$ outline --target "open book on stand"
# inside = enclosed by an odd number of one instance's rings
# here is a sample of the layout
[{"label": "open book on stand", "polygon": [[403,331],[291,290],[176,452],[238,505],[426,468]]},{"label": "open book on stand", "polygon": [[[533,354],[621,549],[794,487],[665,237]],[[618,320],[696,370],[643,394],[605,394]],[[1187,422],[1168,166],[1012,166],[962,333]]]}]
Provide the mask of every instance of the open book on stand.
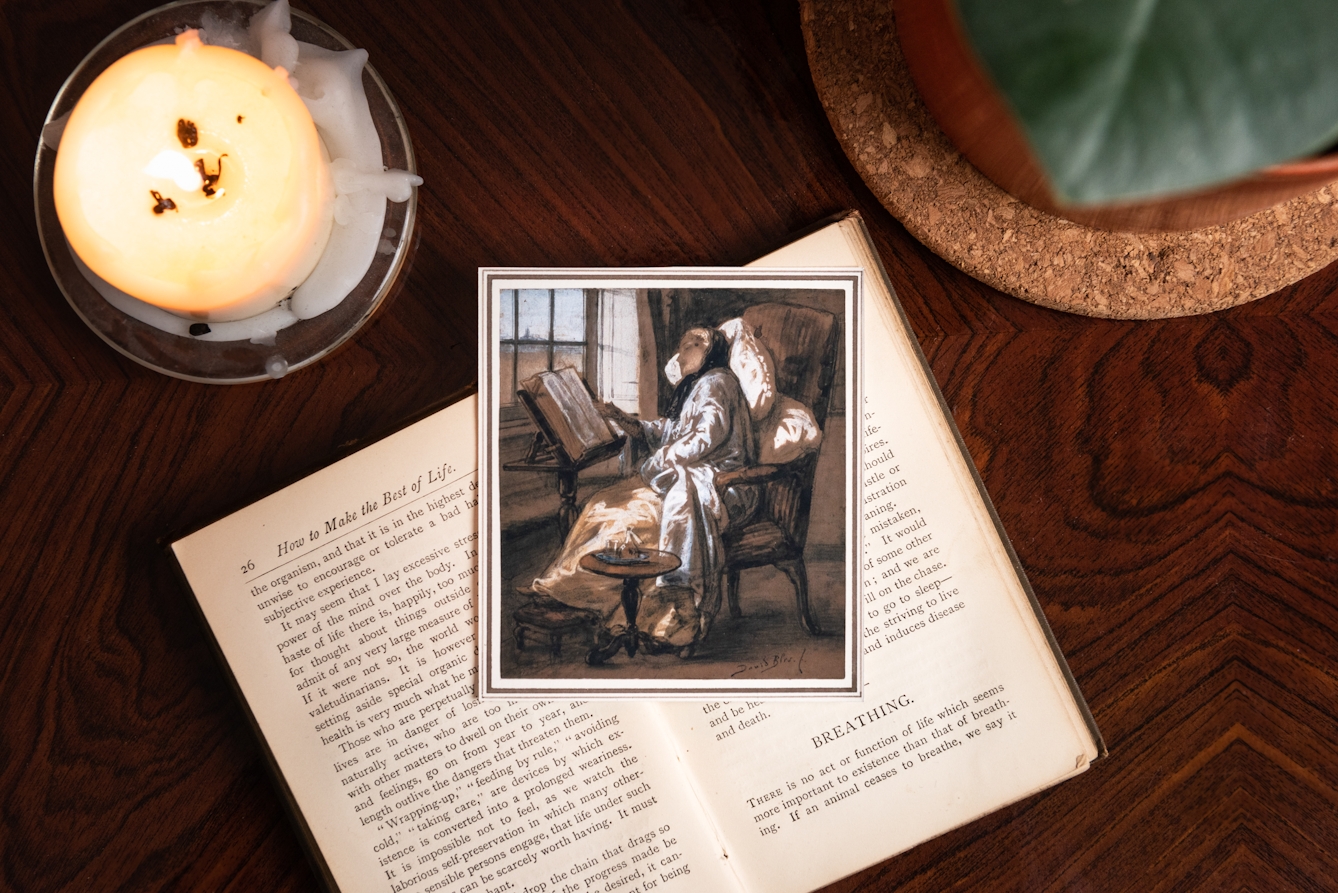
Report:
[{"label": "open book on stand", "polygon": [[558,461],[573,468],[583,467],[592,461],[612,455],[621,447],[624,438],[615,434],[599,412],[585,382],[573,368],[565,367],[552,371],[540,372],[524,380],[515,393],[538,429],[539,439],[535,442],[556,453]]},{"label": "open book on stand", "polygon": [[638,890],[804,893],[1081,772],[1104,751],[1099,736],[993,514],[858,217],[848,215],[758,262],[779,267],[861,267],[866,271],[865,354],[872,364],[855,422],[866,426],[864,524],[865,695],[863,702],[681,702],[481,701],[476,698],[476,402],[472,397],[443,410],[175,543],[170,546],[260,738],[318,870],[332,891],[611,893]]}]

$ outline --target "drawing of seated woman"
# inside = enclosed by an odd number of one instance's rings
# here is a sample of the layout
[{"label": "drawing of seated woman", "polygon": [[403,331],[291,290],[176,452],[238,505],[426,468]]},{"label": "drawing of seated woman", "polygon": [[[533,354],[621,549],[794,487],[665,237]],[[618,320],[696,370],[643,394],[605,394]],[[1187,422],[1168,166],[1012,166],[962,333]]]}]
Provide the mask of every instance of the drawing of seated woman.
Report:
[{"label": "drawing of seated woman", "polygon": [[639,544],[676,555],[682,561],[679,570],[644,583],[637,627],[652,634],[661,651],[675,650],[686,657],[707,632],[720,602],[720,570],[723,558],[721,535],[728,525],[742,523],[754,510],[760,497],[755,487],[732,487],[719,494],[715,485],[715,474],[756,464],[758,452],[749,405],[739,380],[730,367],[730,342],[718,328],[701,326],[687,330],[679,343],[678,370],[682,375],[664,418],[641,421],[606,403],[602,412],[635,439],[641,439],[650,453],[635,475],[591,495],[554,561],[532,585],[535,592],[575,607],[596,611],[614,629],[624,623],[619,597],[620,581],[583,572],[576,565],[583,554],[604,550],[610,542]]}]

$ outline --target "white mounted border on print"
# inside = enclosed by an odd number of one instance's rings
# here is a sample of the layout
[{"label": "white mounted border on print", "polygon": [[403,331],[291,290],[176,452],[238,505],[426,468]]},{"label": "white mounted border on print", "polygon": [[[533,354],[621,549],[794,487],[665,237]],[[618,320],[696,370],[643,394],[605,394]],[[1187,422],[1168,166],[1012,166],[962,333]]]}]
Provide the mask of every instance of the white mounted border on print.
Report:
[{"label": "white mounted border on print", "polygon": [[858,350],[862,277],[860,270],[620,269],[509,269],[480,269],[480,696],[509,698],[858,697],[861,690],[859,593],[862,555],[858,534],[861,366]]}]

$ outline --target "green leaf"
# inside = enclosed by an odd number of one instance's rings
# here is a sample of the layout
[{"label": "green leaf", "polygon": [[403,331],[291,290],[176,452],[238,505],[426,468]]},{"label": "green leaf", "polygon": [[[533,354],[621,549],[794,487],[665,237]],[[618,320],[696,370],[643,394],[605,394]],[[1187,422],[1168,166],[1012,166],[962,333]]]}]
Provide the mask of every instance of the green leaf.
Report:
[{"label": "green leaf", "polygon": [[1076,204],[1132,200],[1196,189],[1230,180],[1268,165],[1318,153],[1338,141],[1338,4],[1329,0],[957,0],[967,36],[1013,110],[1058,198]]}]

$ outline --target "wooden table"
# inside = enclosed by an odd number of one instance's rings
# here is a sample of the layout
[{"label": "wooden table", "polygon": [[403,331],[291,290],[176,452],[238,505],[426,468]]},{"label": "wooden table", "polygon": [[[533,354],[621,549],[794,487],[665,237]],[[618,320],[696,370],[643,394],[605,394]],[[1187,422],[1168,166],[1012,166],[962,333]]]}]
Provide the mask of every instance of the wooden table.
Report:
[{"label": "wooden table", "polygon": [[837,891],[1251,889],[1332,890],[1338,874],[1338,275],[1333,267],[1268,299],[1211,317],[1138,324],[1063,316],[1004,297],[958,273],[914,242],[867,191],[836,144],[808,77],[796,4],[787,0],[480,3],[321,0],[300,4],[366,48],[404,107],[423,177],[420,244],[403,292],[351,345],[327,361],[277,382],[222,389],[176,381],[140,368],[103,345],[70,310],[48,274],[32,221],[31,168],[41,120],[60,83],[92,45],[152,2],[5,0],[0,17],[0,319],[0,889],[23,891],[313,891],[317,888],[252,736],[159,545],[160,538],[210,519],[322,465],[350,443],[386,429],[474,379],[478,265],[714,264],[747,262],[828,213],[861,209],[951,408],[1112,751],[1109,760],[1077,778],[832,886]]},{"label": "wooden table", "polygon": [[588,653],[587,662],[592,665],[602,664],[616,653],[620,648],[624,648],[629,658],[635,657],[639,648],[656,647],[655,639],[647,632],[637,627],[637,616],[641,600],[640,581],[671,573],[681,566],[681,560],[673,554],[657,550],[646,550],[643,560],[636,562],[609,560],[602,553],[594,552],[581,556],[579,566],[587,572],[622,580],[620,599],[627,625],[607,642],[599,644]]}]

